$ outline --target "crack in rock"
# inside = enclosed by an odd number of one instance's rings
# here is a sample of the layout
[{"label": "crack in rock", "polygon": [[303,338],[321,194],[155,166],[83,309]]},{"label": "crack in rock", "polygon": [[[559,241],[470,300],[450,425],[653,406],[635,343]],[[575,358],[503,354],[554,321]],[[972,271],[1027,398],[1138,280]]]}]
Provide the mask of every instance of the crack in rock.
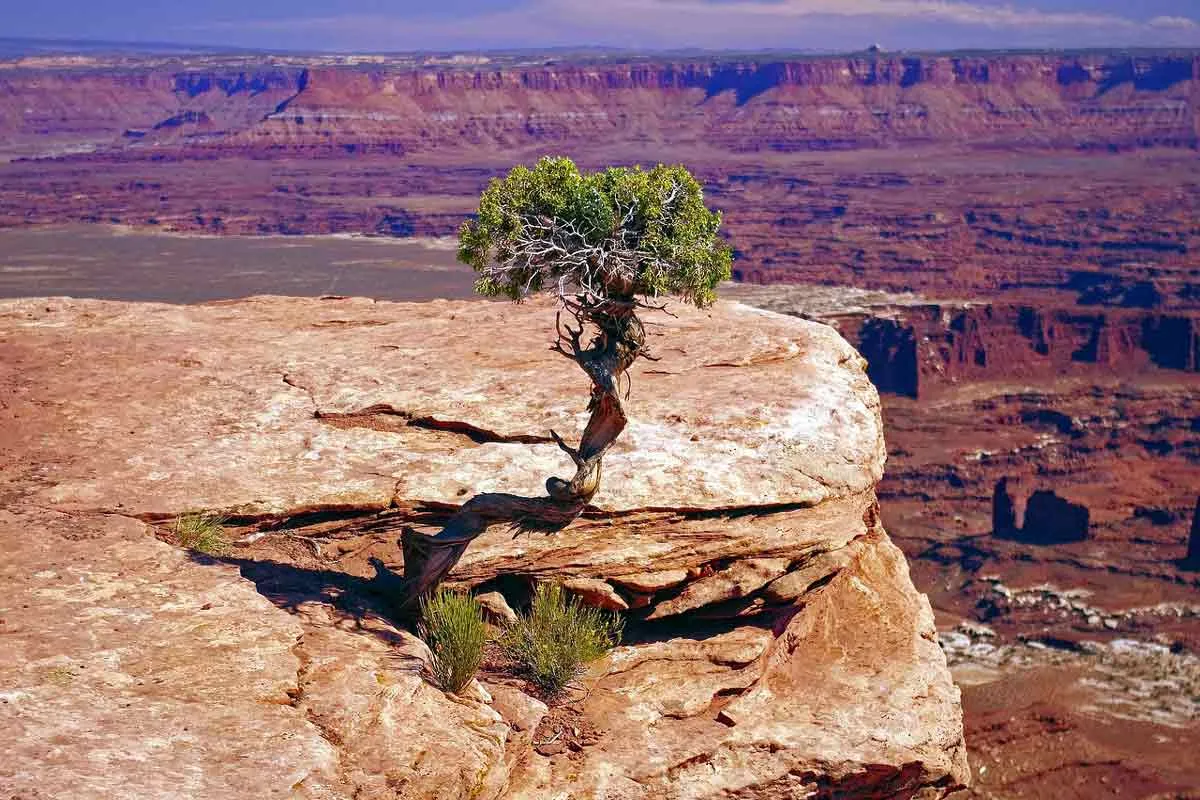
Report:
[{"label": "crack in rock", "polygon": [[431,415],[418,416],[387,404],[377,404],[357,411],[347,412],[328,412],[317,409],[316,418],[332,424],[355,427],[371,427],[388,429],[389,425],[379,425],[380,419],[393,421],[401,426],[451,433],[466,437],[476,444],[551,444],[555,442],[551,437],[523,434],[507,435],[483,428],[464,421],[440,419]]},{"label": "crack in rock", "polygon": [[314,414],[318,416],[320,415],[319,407],[315,396],[311,389],[299,383],[289,374],[285,373],[282,377],[283,383],[291,387],[304,392],[308,397],[313,406]]}]

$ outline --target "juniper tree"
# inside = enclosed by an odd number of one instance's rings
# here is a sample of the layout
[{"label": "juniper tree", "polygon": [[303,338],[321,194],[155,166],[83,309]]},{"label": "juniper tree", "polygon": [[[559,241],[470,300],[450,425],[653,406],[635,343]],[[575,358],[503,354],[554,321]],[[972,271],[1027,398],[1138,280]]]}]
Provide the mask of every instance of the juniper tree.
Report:
[{"label": "juniper tree", "polygon": [[550,435],[576,469],[571,478],[549,477],[545,497],[533,498],[494,493],[480,494],[467,501],[436,536],[425,536],[410,529],[403,532],[404,578],[396,587],[400,609],[412,611],[422,596],[433,590],[456,563],[471,541],[492,525],[506,523],[520,530],[561,529],[578,517],[600,488],[602,459],[628,423],[621,396],[629,391],[627,372],[638,358],[649,358],[640,310],[664,308],[666,298],[675,297],[704,308],[714,301],[716,285],[730,277],[731,251],[718,235],[722,215],[706,208],[700,183],[682,166],[615,168],[582,174],[570,159],[547,157],[530,169],[519,165],[503,179],[494,179],[482,194],[477,216],[460,228],[458,258],[479,273],[475,288],[480,294],[520,301],[538,292],[554,292],[559,304],[553,350],[576,363],[590,379],[589,419],[577,448],[551,430]]}]

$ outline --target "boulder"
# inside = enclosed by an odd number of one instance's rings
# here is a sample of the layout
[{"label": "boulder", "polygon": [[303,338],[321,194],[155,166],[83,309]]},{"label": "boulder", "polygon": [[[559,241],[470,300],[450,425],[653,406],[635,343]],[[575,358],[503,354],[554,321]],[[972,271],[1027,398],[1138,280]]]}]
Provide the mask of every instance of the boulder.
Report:
[{"label": "boulder", "polygon": [[[817,787],[846,798],[946,792],[967,781],[958,696],[936,642],[928,607],[877,520],[875,493],[885,455],[878,399],[859,356],[830,327],[731,304],[648,318],[649,345],[661,359],[633,369],[629,427],[605,461],[605,482],[585,516],[551,536],[493,528],[474,542],[449,579],[457,587],[520,592],[547,578],[627,615],[628,643],[590,669],[579,698],[546,714],[515,679],[485,672],[481,689],[450,698],[424,680],[428,651],[412,634],[381,616],[369,585],[372,558],[401,571],[397,536],[405,526],[430,531],[475,491],[541,494],[545,477],[571,469],[547,431],[575,439],[586,419],[586,380],[573,364],[546,351],[554,314],[547,302],[385,304],[359,299],[256,298],[191,307],[51,299],[0,301],[0,446],[13,456],[0,465],[7,513],[0,534],[16,604],[2,613],[1,712],[12,735],[0,786],[31,794],[111,797],[115,787],[143,796],[474,797],[672,798],[805,796]],[[191,509],[226,514],[233,546],[218,558],[190,555],[169,545],[169,520]],[[550,718],[557,729],[583,732],[547,748],[540,732]]]},{"label": "boulder", "polygon": [[486,617],[495,624],[505,626],[516,623],[518,619],[517,615],[500,592],[486,592],[476,596],[476,600],[480,603]]},{"label": "boulder", "polygon": [[562,582],[563,588],[579,597],[584,604],[604,609],[616,611],[629,611],[630,605],[610,584],[602,580],[590,578],[568,578]]}]

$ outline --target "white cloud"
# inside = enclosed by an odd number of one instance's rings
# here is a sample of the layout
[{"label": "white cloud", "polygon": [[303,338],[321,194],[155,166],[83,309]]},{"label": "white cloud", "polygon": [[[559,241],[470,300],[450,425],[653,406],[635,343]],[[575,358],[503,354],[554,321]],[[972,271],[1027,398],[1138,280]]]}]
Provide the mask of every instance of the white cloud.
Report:
[{"label": "white cloud", "polygon": [[1190,18],[1178,16],[1159,16],[1150,20],[1147,24],[1152,27],[1159,28],[1188,29],[1193,29],[1200,28],[1200,24]]}]

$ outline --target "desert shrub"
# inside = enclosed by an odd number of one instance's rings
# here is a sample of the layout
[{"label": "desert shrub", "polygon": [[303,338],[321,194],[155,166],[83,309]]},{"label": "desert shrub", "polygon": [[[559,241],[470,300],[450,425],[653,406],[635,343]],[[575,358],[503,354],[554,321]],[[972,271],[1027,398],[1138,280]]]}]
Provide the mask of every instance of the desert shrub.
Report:
[{"label": "desert shrub", "polygon": [[175,521],[174,534],[182,547],[211,555],[218,555],[227,551],[229,544],[223,525],[226,521],[224,517],[200,513],[189,513],[181,516]]},{"label": "desert shrub", "polygon": [[482,661],[486,639],[486,630],[482,608],[475,598],[442,589],[422,600],[422,619],[420,633],[432,652],[431,670],[435,684],[445,691],[458,693],[473,679]]},{"label": "desert shrub", "polygon": [[583,605],[578,598],[571,596],[558,584],[548,583],[538,586],[529,611],[507,630],[500,642],[502,649],[538,687],[551,696],[558,692],[581,673],[583,665],[608,653],[621,640],[622,622],[618,615]]}]

